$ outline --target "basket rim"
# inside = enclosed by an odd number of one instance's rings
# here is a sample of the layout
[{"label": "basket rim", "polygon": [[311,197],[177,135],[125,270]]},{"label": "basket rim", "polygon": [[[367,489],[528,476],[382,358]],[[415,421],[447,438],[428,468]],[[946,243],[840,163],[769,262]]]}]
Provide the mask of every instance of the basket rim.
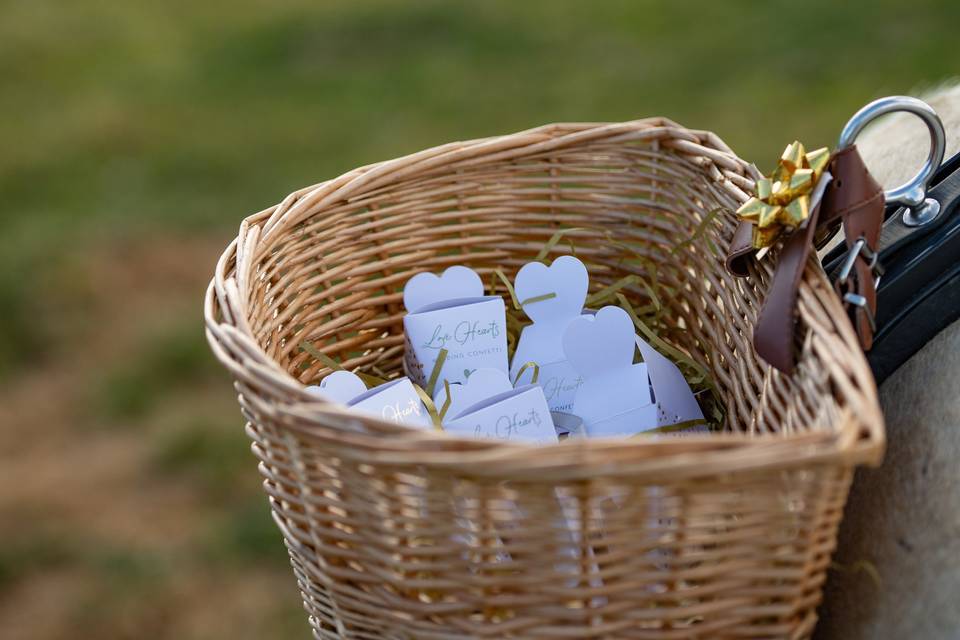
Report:
[{"label": "basket rim", "polygon": [[[263,437],[250,423],[250,408],[275,418],[288,435],[337,449],[340,456],[362,455],[364,461],[403,466],[413,465],[460,473],[543,480],[552,476],[594,478],[600,475],[661,475],[669,469],[672,478],[681,468],[694,475],[772,467],[819,464],[879,464],[886,440],[875,384],[863,354],[846,368],[860,397],[855,411],[846,406],[835,429],[792,433],[762,434],[723,432],[700,435],[571,440],[539,447],[524,442],[474,439],[431,430],[410,429],[370,416],[358,415],[306,393],[306,387],[266,354],[257,342],[247,320],[250,273],[269,248],[267,240],[299,222],[307,212],[328,203],[348,200],[359,192],[386,187],[411,172],[453,163],[468,164],[525,155],[602,138],[614,141],[623,136],[657,137],[661,143],[688,157],[719,187],[742,203],[759,175],[756,167],[739,158],[715,133],[688,129],[668,119],[657,117],[617,123],[553,123],[516,133],[438,145],[409,155],[356,168],[332,179],[292,192],[280,203],[245,218],[218,261],[204,300],[206,335],[212,351],[233,376],[254,445]],[[804,299],[826,307],[831,319],[842,318],[842,308],[814,255],[805,268],[800,293],[802,316]],[[843,341],[858,344],[849,323],[830,321]],[[765,377],[780,374],[765,366]],[[269,389],[269,400],[258,397]]]}]

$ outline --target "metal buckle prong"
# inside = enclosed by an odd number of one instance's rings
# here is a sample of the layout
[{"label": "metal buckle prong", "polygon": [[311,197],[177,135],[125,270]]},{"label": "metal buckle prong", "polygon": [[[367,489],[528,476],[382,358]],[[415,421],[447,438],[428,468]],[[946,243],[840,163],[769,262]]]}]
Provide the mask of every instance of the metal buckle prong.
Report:
[{"label": "metal buckle prong", "polygon": [[879,262],[879,253],[870,247],[865,238],[861,236],[855,242],[847,253],[839,271],[836,282],[840,285],[845,285],[848,281],[852,273],[857,258],[861,256],[868,262],[868,266],[875,275],[874,284],[875,289],[879,284],[880,278],[883,273],[883,269]]},{"label": "metal buckle prong", "polygon": [[867,299],[863,296],[852,292],[849,292],[844,295],[843,300],[845,303],[853,305],[863,310],[870,326],[872,333],[876,333],[876,324],[874,316],[869,307]]}]

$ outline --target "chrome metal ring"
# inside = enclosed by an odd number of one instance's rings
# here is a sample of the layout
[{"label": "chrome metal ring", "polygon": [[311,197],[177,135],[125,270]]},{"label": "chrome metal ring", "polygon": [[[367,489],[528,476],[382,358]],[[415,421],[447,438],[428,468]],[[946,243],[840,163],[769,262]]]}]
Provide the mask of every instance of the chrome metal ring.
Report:
[{"label": "chrome metal ring", "polygon": [[852,145],[859,134],[868,123],[881,115],[901,111],[911,113],[919,117],[927,127],[931,138],[930,152],[924,164],[916,175],[906,183],[884,193],[887,204],[897,202],[909,208],[915,208],[924,203],[928,183],[943,160],[945,149],[945,135],[942,122],[934,110],[926,103],[915,98],[904,96],[891,96],[876,100],[868,104],[855,113],[843,128],[838,143],[838,150]]}]

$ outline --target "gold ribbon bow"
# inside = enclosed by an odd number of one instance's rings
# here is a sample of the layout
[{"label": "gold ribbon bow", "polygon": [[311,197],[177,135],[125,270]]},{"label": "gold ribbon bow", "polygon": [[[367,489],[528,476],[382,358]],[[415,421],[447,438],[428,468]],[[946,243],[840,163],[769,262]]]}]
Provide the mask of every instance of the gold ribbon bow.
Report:
[{"label": "gold ribbon bow", "polygon": [[739,217],[754,224],[752,232],[752,246],[756,249],[763,249],[772,246],[784,231],[798,228],[810,216],[810,196],[829,161],[830,151],[825,147],[808,152],[798,140],[786,146],[775,170],[767,177],[757,181],[757,194],[745,202],[736,212]]}]

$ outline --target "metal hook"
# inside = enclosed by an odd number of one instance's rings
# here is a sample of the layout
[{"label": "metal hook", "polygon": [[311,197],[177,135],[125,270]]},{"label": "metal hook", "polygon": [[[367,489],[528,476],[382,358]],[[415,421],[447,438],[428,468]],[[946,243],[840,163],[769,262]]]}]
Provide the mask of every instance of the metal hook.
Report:
[{"label": "metal hook", "polygon": [[927,103],[912,97],[902,96],[891,96],[876,100],[868,104],[855,113],[843,128],[838,143],[838,150],[852,145],[858,135],[869,122],[882,115],[893,112],[902,111],[914,114],[920,118],[928,128],[931,140],[930,151],[924,164],[913,178],[901,186],[885,191],[884,195],[887,203],[900,203],[909,209],[903,216],[904,223],[910,226],[917,226],[933,220],[939,212],[939,203],[935,200],[926,198],[928,183],[943,160],[945,149],[945,134],[943,125],[938,115]]}]

